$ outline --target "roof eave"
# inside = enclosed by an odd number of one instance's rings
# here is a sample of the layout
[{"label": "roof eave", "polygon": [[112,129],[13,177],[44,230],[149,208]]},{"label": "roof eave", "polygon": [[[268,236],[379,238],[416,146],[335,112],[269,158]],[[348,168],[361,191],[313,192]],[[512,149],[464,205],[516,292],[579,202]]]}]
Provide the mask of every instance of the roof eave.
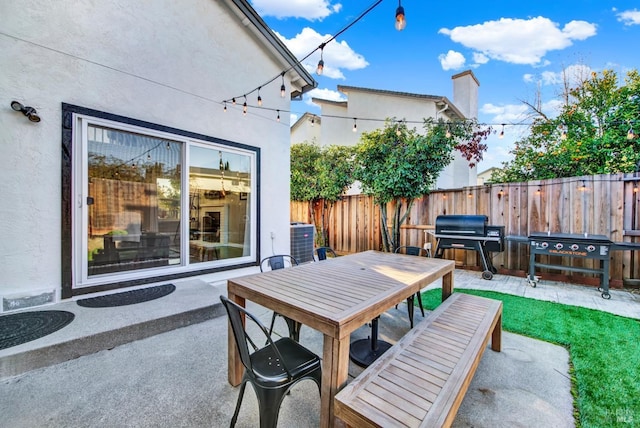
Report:
[{"label": "roof eave", "polygon": [[257,34],[261,36],[271,49],[275,53],[281,57],[285,66],[297,74],[297,77],[293,76],[290,80],[294,82],[301,79],[303,82],[299,84],[300,90],[291,91],[291,99],[299,98],[303,94],[317,87],[317,83],[310,73],[304,68],[293,54],[286,46],[273,32],[246,0],[226,0],[226,2],[234,5],[246,18],[253,26]]}]

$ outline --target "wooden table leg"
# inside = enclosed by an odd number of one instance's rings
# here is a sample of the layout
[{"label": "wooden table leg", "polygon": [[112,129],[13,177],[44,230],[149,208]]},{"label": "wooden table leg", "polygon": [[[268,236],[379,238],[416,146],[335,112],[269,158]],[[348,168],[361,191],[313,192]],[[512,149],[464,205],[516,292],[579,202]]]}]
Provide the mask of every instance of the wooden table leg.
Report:
[{"label": "wooden table leg", "polygon": [[[228,381],[233,386],[238,386],[241,382],[244,369],[236,345],[233,331],[230,323],[228,323]],[[237,296],[230,292],[228,292],[228,299],[245,308],[245,299]],[[243,325],[245,320],[243,315]]]},{"label": "wooden table leg", "polygon": [[336,339],[330,336],[324,334],[322,373],[320,427],[324,428],[333,427],[335,422],[334,411],[334,398],[338,391],[346,385],[348,378],[349,356],[349,334],[341,340]]},{"label": "wooden table leg", "polygon": [[450,271],[443,276],[442,281],[442,301],[444,301],[453,293],[454,283],[454,275],[453,271]]}]

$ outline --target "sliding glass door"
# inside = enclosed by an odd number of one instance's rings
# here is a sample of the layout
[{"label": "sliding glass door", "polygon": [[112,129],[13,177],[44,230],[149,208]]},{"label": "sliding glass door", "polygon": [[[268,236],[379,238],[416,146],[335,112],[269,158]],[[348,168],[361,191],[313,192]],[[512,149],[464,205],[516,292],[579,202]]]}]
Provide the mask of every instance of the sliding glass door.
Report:
[{"label": "sliding glass door", "polygon": [[75,130],[77,151],[74,155],[75,192],[78,203],[73,219],[75,271],[74,287],[91,286],[158,276],[215,269],[254,261],[256,256],[255,189],[256,152],[216,140],[210,141],[83,116],[77,116]]}]

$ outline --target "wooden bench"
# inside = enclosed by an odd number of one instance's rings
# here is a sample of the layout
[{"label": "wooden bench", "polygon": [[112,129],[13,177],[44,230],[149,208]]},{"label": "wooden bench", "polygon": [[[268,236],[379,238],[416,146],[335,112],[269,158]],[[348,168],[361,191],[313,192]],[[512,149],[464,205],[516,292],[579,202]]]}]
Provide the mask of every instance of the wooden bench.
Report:
[{"label": "wooden bench", "polygon": [[490,338],[492,350],[500,352],[501,348],[501,332],[502,302],[461,293],[454,293],[382,356],[335,396],[335,417],[352,427],[447,427],[451,425],[467,390]]}]

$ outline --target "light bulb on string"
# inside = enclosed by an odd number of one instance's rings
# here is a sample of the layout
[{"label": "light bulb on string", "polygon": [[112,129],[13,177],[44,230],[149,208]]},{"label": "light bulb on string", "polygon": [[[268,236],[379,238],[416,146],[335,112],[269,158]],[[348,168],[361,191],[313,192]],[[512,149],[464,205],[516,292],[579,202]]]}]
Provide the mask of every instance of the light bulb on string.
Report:
[{"label": "light bulb on string", "polygon": [[244,96],[243,111],[243,115],[246,115],[247,113],[248,108],[247,105],[246,99],[246,95]]},{"label": "light bulb on string", "polygon": [[504,130],[505,124],[502,124],[502,127],[501,132],[500,132],[498,137],[501,139],[504,138]]},{"label": "light bulb on string", "polygon": [[630,127],[627,133],[627,139],[630,140],[634,139],[636,136],[632,127]]},{"label": "light bulb on string", "polygon": [[315,123],[315,117],[314,115],[311,119],[311,127],[314,127]]},{"label": "light bulb on string", "polygon": [[357,127],[356,118],[354,118],[354,124],[352,130],[354,133],[357,132]]},{"label": "light bulb on string", "polygon": [[446,131],[445,136],[447,139],[451,138],[452,135],[450,129],[450,128],[448,124],[447,127]]},{"label": "light bulb on string", "polygon": [[566,140],[567,138],[567,131],[565,127],[562,131],[561,136],[561,140]]},{"label": "light bulb on string", "polygon": [[258,93],[257,100],[258,106],[262,106],[262,99],[260,95],[260,91],[261,87],[258,87]]},{"label": "light bulb on string", "polygon": [[232,99],[232,104],[235,105],[236,105],[236,101],[235,97],[233,98]]},{"label": "light bulb on string", "polygon": [[280,110],[277,110],[277,122],[280,122]]},{"label": "light bulb on string", "polygon": [[282,72],[281,75],[282,81],[280,89],[280,95],[283,99],[286,95],[286,88],[285,84],[284,79],[285,72]]},{"label": "light bulb on string", "polygon": [[399,0],[399,4],[395,14],[395,26],[396,30],[401,31],[406,27],[406,22],[405,13],[404,9],[401,4],[401,0]]},{"label": "light bulb on string", "polygon": [[224,107],[223,110],[225,114],[227,111],[227,109],[226,100],[224,103]]},{"label": "light bulb on string", "polygon": [[322,43],[319,48],[320,48],[321,56],[317,66],[316,73],[318,75],[322,75],[323,73],[324,66],[323,55],[323,50],[326,44]]}]

